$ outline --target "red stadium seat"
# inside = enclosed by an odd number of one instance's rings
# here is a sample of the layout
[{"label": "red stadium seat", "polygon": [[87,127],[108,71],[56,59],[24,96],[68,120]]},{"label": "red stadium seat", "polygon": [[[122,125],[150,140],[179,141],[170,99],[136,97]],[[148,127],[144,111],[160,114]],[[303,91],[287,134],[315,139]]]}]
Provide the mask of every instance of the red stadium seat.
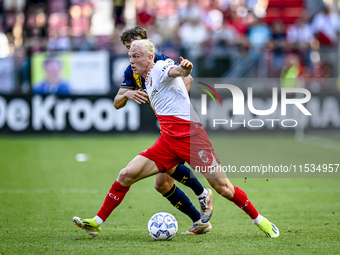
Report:
[{"label": "red stadium seat", "polygon": [[272,23],[275,19],[279,19],[282,20],[285,25],[286,26],[295,22],[297,18],[301,16],[304,12],[303,4],[303,0],[269,0],[268,7],[266,11],[266,15],[265,19],[268,24]]},{"label": "red stadium seat", "polygon": [[303,5],[303,0],[269,0],[268,7],[269,8],[276,7],[302,7]]}]

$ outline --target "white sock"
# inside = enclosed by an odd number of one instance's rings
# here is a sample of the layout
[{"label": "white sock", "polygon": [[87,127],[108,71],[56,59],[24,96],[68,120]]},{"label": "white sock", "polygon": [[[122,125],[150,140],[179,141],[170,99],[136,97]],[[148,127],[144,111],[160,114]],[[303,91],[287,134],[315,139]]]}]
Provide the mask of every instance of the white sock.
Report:
[{"label": "white sock", "polygon": [[252,220],[255,225],[259,225],[263,218],[263,216],[259,214],[260,215],[256,216],[258,217]]},{"label": "white sock", "polygon": [[204,190],[201,194],[196,197],[199,199],[200,199],[207,196],[208,195],[208,191],[205,187]]},{"label": "white sock", "polygon": [[94,218],[98,224],[99,226],[100,227],[101,227],[104,221],[98,216],[95,216]]}]

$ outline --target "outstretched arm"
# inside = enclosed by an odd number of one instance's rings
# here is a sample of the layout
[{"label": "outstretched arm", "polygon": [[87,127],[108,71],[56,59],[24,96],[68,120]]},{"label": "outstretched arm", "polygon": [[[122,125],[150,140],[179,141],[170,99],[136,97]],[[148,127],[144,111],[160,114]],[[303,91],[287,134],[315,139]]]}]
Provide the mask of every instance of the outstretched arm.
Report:
[{"label": "outstretched arm", "polygon": [[190,74],[193,67],[193,64],[188,60],[181,57],[180,58],[181,61],[179,66],[175,66],[168,72],[169,77],[186,77]]},{"label": "outstretched arm", "polygon": [[141,91],[136,90],[126,89],[120,88],[115,98],[114,99],[114,107],[117,109],[119,109],[125,106],[127,102],[128,99],[134,101],[139,104],[147,102],[147,97],[148,97],[146,93]]}]

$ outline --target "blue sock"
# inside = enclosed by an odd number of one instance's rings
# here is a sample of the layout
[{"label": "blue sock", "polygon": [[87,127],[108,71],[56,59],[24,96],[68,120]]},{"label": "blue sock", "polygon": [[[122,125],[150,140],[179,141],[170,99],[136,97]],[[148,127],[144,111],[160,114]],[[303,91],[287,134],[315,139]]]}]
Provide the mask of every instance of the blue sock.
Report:
[{"label": "blue sock", "polygon": [[204,188],[188,167],[187,167],[183,164],[179,164],[173,174],[171,174],[171,177],[177,181],[191,188],[197,196],[201,194],[204,190]]},{"label": "blue sock", "polygon": [[163,196],[169,200],[171,204],[185,214],[189,216],[192,220],[194,222],[198,221],[201,217],[200,214],[191,202],[189,198],[186,196],[184,192],[174,185],[171,189],[170,191],[163,195]]}]

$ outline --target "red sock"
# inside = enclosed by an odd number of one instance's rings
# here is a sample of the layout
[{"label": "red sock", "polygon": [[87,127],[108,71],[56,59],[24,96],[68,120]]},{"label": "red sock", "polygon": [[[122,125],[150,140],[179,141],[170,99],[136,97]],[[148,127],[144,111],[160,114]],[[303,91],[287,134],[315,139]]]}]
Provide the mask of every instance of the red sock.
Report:
[{"label": "red sock", "polygon": [[234,198],[228,199],[233,202],[240,208],[248,215],[253,219],[257,218],[257,217],[259,214],[255,207],[254,206],[250,201],[246,194],[243,190],[236,186],[234,186],[235,193],[233,197]]},{"label": "red sock", "polygon": [[118,181],[115,181],[108,193],[101,208],[97,214],[97,216],[101,218],[104,222],[107,219],[112,212],[121,202],[124,198],[130,187],[126,187],[121,185]]}]

